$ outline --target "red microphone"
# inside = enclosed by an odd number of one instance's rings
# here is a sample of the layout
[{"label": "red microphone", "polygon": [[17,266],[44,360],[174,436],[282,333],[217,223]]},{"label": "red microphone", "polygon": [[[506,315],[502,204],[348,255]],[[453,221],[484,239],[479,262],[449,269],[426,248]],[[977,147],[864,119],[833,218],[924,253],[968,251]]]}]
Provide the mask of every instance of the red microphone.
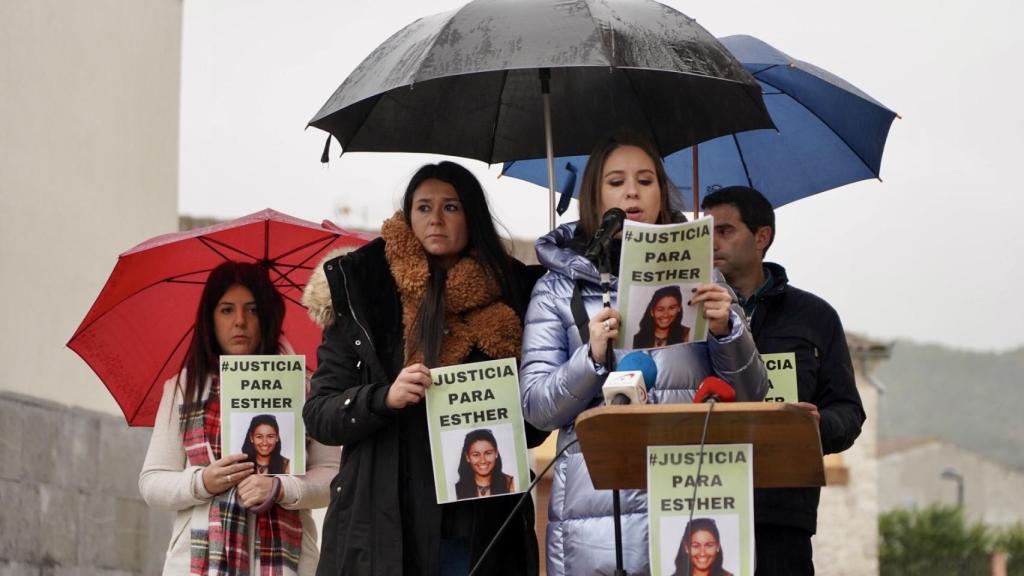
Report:
[{"label": "red microphone", "polygon": [[694,397],[694,403],[700,403],[712,401],[727,402],[734,402],[736,397],[736,392],[732,386],[722,379],[715,376],[708,376],[701,383]]}]

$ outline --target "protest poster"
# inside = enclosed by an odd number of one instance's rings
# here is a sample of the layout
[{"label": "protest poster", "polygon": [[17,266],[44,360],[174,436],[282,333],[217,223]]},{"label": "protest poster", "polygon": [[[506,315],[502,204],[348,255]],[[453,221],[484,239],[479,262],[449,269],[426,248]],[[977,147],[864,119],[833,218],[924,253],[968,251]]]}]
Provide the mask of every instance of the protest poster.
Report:
[{"label": "protest poster", "polygon": [[765,402],[776,402],[795,403],[799,401],[798,394],[796,363],[795,353],[790,352],[784,353],[760,354],[767,370],[769,382],[769,390],[764,399]]},{"label": "protest poster", "polygon": [[530,482],[525,432],[520,401],[518,378],[515,358],[490,361],[431,369],[432,384],[426,391],[426,409],[437,502],[441,504],[463,499],[488,497],[523,492]]},{"label": "protest poster", "polygon": [[220,372],[221,445],[223,455],[245,453],[256,463],[257,472],[270,475],[283,474],[303,475],[306,471],[306,436],[302,413],[305,400],[305,357],[301,355],[239,355],[221,357]]},{"label": "protest poster", "polygon": [[701,447],[697,445],[679,446],[649,446],[647,453],[647,478],[649,521],[649,550],[652,573],[657,576],[703,572],[718,566],[734,576],[752,576],[754,572],[753,461],[751,444],[704,445],[702,465]]},{"label": "protest poster", "polygon": [[618,304],[623,323],[614,347],[621,349],[647,349],[685,343],[705,341],[707,333],[707,324],[700,306],[688,305],[694,288],[700,284],[712,281],[713,259],[713,221],[710,216],[688,223],[657,225],[625,221],[618,279]]}]

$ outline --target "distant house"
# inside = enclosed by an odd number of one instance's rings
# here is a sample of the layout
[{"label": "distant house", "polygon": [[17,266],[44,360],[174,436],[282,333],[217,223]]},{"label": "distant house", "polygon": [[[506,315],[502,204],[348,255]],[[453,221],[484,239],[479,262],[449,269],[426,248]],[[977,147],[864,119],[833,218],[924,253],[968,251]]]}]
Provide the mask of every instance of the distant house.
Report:
[{"label": "distant house", "polygon": [[879,446],[879,504],[880,512],[901,508],[921,508],[933,504],[957,504],[958,484],[962,482],[964,512],[971,521],[980,521],[989,526],[1000,527],[1024,521],[1024,471],[1005,466],[947,441],[933,438],[908,438],[883,441]]}]

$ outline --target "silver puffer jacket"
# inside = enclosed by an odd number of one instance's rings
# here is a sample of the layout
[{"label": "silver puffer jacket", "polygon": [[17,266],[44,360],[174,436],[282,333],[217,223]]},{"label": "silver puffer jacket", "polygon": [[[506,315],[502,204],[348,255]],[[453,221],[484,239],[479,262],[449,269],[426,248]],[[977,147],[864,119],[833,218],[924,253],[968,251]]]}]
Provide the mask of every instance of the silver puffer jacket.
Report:
[{"label": "silver puffer jacket", "polygon": [[[575,439],[574,418],[584,410],[603,404],[601,392],[604,376],[598,374],[590,359],[590,345],[583,345],[569,305],[576,280],[583,280],[583,302],[591,318],[602,306],[598,271],[590,261],[566,246],[575,231],[575,223],[563,225],[537,241],[538,260],[550,271],[536,283],[526,317],[521,372],[521,390],[525,419],[535,427],[548,430],[559,429],[558,450]],[[546,542],[548,575],[585,576],[612,574],[615,565],[611,491],[595,491],[578,445],[574,445],[556,462],[550,499]],[[732,333],[719,340],[710,335],[707,342],[673,346],[651,351],[658,372],[650,403],[690,403],[703,378],[714,373],[734,386],[739,401],[763,400],[768,388],[767,376],[752,339],[736,310],[732,314]],[[620,493],[625,568],[631,576],[650,573],[645,491],[624,491]],[[613,306],[616,306],[618,281],[613,277]],[[615,351],[620,359],[623,351]]]}]

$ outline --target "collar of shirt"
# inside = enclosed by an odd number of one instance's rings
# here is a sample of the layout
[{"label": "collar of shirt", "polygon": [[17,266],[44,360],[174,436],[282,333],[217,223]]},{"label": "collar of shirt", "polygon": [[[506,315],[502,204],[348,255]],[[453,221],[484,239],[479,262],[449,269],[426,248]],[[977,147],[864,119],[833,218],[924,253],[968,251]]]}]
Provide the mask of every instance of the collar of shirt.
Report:
[{"label": "collar of shirt", "polygon": [[765,278],[764,282],[759,286],[749,298],[745,299],[737,293],[737,300],[743,309],[748,319],[752,317],[753,313],[758,301],[762,295],[773,287],[774,283],[774,278],[771,272],[767,267],[763,267]]}]

